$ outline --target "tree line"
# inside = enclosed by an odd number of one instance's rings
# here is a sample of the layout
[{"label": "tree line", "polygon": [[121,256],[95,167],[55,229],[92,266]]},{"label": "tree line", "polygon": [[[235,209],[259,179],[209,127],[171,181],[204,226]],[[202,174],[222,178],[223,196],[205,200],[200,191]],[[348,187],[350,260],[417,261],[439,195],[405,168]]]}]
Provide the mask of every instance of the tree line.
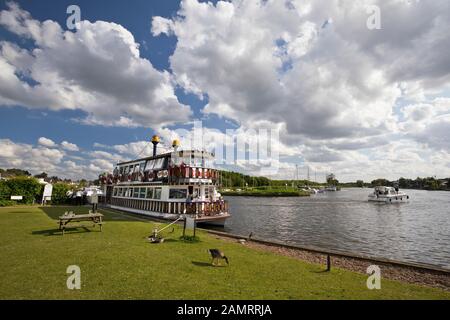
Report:
[{"label": "tree line", "polygon": [[[305,180],[276,180],[270,179],[266,177],[245,175],[241,173],[229,171],[220,170],[221,184],[223,188],[228,188],[265,187],[281,187],[290,186],[288,187],[297,186],[311,186],[326,185],[323,183],[319,183],[311,181]],[[336,185],[339,183],[335,178],[333,181],[329,181],[327,182]]]},{"label": "tree line", "polygon": [[388,186],[393,187],[398,186],[399,188],[406,189],[432,190],[450,190],[450,178],[438,179],[434,177],[430,177],[422,178],[418,177],[415,179],[402,178],[392,181],[383,178],[375,179],[369,183],[359,180],[355,182],[345,183],[341,184],[341,186],[346,187],[365,187]]}]

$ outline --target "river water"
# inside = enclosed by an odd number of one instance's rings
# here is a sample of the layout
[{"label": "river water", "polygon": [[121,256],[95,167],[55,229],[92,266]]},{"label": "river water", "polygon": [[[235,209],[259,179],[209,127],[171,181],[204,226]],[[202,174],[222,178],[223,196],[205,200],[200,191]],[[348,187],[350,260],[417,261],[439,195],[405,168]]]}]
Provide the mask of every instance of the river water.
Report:
[{"label": "river water", "polygon": [[450,192],[411,190],[405,190],[410,196],[409,203],[385,204],[368,202],[367,197],[371,189],[351,188],[340,191],[314,195],[310,197],[274,198],[244,197],[225,197],[229,201],[232,217],[226,221],[225,231],[237,234],[247,235],[252,231],[255,237],[268,240],[272,239],[292,244],[310,246],[403,261],[429,264],[450,269]]}]

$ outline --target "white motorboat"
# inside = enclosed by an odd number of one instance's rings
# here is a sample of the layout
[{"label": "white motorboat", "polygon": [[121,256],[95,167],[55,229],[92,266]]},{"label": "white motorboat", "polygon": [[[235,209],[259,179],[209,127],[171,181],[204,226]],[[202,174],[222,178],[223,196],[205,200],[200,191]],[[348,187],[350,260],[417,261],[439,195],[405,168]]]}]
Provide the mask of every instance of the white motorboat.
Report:
[{"label": "white motorboat", "polygon": [[317,194],[318,192],[318,190],[314,188],[312,188],[308,186],[309,187],[304,187],[300,190],[307,192],[311,194]]},{"label": "white motorboat", "polygon": [[84,188],[83,193],[86,197],[90,197],[95,194],[99,196],[103,196],[104,195],[102,189],[100,187],[96,186],[92,186]]},{"label": "white motorboat", "polygon": [[370,201],[377,202],[392,203],[401,202],[405,202],[409,200],[409,195],[404,192],[398,190],[398,188],[382,186],[380,186],[375,188],[373,193],[369,194],[368,199]]}]

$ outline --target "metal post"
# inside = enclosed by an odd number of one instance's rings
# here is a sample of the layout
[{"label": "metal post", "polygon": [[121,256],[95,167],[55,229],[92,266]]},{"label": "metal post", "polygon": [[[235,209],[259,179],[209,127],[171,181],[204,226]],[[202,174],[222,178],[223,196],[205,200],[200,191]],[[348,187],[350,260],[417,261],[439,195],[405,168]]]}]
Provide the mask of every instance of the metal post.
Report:
[{"label": "metal post", "polygon": [[330,272],[331,270],[331,257],[328,253],[327,258],[327,270],[325,271]]},{"label": "metal post", "polygon": [[196,223],[194,219],[194,230],[193,235],[195,239],[196,233]]}]

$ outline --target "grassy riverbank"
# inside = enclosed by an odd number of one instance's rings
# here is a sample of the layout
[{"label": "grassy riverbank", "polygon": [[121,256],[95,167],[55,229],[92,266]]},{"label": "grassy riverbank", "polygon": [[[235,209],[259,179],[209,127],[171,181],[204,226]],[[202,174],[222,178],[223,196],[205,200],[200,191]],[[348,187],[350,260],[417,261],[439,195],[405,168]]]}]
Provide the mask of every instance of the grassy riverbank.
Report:
[{"label": "grassy riverbank", "polygon": [[263,197],[290,197],[309,196],[310,193],[297,189],[299,188],[273,187],[258,187],[256,188],[249,188],[241,189],[237,188],[233,189],[227,189],[221,190],[221,194],[225,196],[240,196]]},{"label": "grassy riverbank", "polygon": [[[241,299],[450,299],[450,293],[437,289],[412,285],[394,281],[382,280],[382,290],[367,290],[365,275],[335,268],[331,273],[323,272],[324,267],[273,253],[249,248],[239,244],[220,240],[203,232],[199,231],[200,242],[188,243],[180,240],[181,230],[176,226],[175,232],[166,234],[166,243],[155,245],[145,241],[155,224],[135,217],[103,210],[106,222],[102,232],[91,228],[70,230],[62,237],[57,230],[57,217],[63,212],[70,209],[78,213],[86,213],[88,208],[38,207],[16,207],[12,208],[0,208],[0,266],[1,270],[0,299]],[[69,265],[77,265],[81,268],[82,290],[68,290],[66,286],[67,275],[66,270]],[[210,258],[206,252],[207,248],[221,248],[231,260],[228,267],[210,267]]]}]

